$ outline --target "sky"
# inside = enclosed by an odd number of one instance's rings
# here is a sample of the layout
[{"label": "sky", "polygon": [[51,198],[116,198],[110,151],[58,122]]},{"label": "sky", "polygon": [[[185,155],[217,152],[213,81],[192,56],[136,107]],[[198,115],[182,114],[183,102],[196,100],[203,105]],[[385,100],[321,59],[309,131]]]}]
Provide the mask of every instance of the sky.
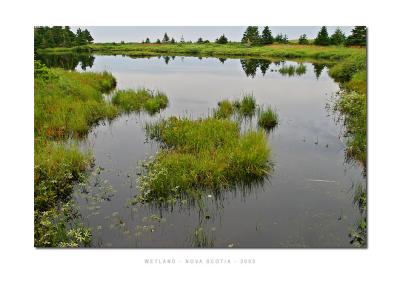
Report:
[{"label": "sky", "polygon": [[[140,42],[149,37],[152,42],[159,38],[161,40],[165,32],[171,37],[172,37],[179,41],[182,35],[186,41],[196,41],[199,37],[213,41],[218,37],[223,34],[231,41],[240,41],[244,32],[247,27],[233,26],[221,26],[217,27],[205,26],[163,26],[159,27],[153,26],[89,26],[85,27],[81,26],[80,28],[89,30],[95,42],[118,42],[122,41],[129,42]],[[289,39],[298,39],[301,34],[306,34],[308,38],[315,38],[321,26],[270,26],[273,36],[277,35],[278,33],[287,34]],[[351,26],[344,27],[339,27],[346,35],[350,34],[353,27]],[[328,33],[331,35],[338,26],[328,26]],[[264,27],[259,26],[260,34],[263,28]],[[76,26],[71,29],[75,30],[79,27]]]}]

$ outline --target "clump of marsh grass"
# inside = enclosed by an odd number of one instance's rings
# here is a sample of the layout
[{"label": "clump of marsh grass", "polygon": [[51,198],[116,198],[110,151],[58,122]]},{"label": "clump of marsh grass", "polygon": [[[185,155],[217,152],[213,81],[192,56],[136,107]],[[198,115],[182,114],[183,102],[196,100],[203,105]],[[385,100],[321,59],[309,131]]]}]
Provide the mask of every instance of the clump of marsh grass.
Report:
[{"label": "clump of marsh grass", "polygon": [[264,110],[261,108],[259,108],[258,113],[258,125],[263,128],[270,129],[274,128],[278,123],[278,115],[275,110],[274,111],[270,105],[266,110]]},{"label": "clump of marsh grass", "polygon": [[267,143],[264,133],[260,131],[247,131],[241,135],[238,123],[229,120],[212,118],[193,120],[172,117],[146,126],[146,133],[152,138],[162,143],[163,149],[157,156],[143,163],[143,173],[138,180],[138,186],[142,194],[139,200],[144,201],[166,201],[172,196],[178,196],[185,194],[202,192],[207,189],[220,190],[240,182],[263,178],[269,173],[271,166],[269,162],[270,148]]},{"label": "clump of marsh grass", "polygon": [[126,112],[139,112],[145,110],[151,114],[154,114],[167,107],[168,103],[168,99],[166,95],[159,91],[152,91],[147,89],[141,88],[143,89],[131,90],[133,89],[123,90],[118,90],[112,98],[112,103],[120,108]]},{"label": "clump of marsh grass", "polygon": [[215,111],[214,109],[214,117],[220,119],[228,119],[233,115],[234,111],[234,107],[232,103],[228,100],[224,100],[219,102],[218,103],[218,107]]},{"label": "clump of marsh grass", "polygon": [[240,103],[240,107],[239,110],[240,114],[246,116],[250,116],[254,115],[256,108],[256,102],[255,97],[251,94],[252,95],[246,94],[242,99]]},{"label": "clump of marsh grass", "polygon": [[343,117],[346,129],[347,141],[346,153],[348,157],[361,162],[366,167],[367,151],[367,100],[366,95],[355,92],[342,94],[335,106],[335,109],[339,111]]},{"label": "clump of marsh grass", "polygon": [[95,73],[87,72],[83,73],[75,72],[70,72],[59,69],[50,69],[40,64],[35,64],[35,73],[34,118],[34,122],[35,136],[41,136],[58,139],[65,138],[69,136],[81,136],[87,133],[91,126],[102,119],[111,119],[118,115],[118,109],[104,100],[103,93],[108,92],[115,86],[115,79],[110,73]]}]

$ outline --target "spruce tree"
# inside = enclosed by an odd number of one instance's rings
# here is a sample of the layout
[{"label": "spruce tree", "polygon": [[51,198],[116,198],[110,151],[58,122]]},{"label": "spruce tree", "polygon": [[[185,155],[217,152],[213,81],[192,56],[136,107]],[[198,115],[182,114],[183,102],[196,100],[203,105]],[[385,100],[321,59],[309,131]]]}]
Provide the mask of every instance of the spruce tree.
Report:
[{"label": "spruce tree", "polygon": [[330,38],[330,43],[334,45],[340,45],[345,43],[346,39],[346,37],[344,33],[338,28],[337,28]]},{"label": "spruce tree", "polygon": [[260,44],[261,39],[260,38],[258,28],[257,26],[248,26],[246,30],[243,35],[241,42],[247,44],[252,45],[256,45]]},{"label": "spruce tree", "polygon": [[327,30],[326,26],[322,26],[322,27],[314,41],[314,44],[317,45],[326,46],[330,44],[330,39]]},{"label": "spruce tree", "polygon": [[145,41],[145,43],[150,43],[150,39],[147,37]]},{"label": "spruce tree", "polygon": [[226,44],[228,41],[227,37],[223,34],[224,35],[222,35],[218,38],[216,39],[216,43],[221,44]]},{"label": "spruce tree", "polygon": [[298,43],[302,45],[306,45],[310,43],[309,42],[307,38],[306,34],[304,34],[300,36],[298,42]]},{"label": "spruce tree", "polygon": [[268,26],[265,26],[265,27],[262,32],[261,41],[261,43],[265,45],[272,44],[273,44],[274,40],[274,39],[270,30]]},{"label": "spruce tree", "polygon": [[168,43],[169,42],[169,38],[166,32],[163,37],[162,43],[163,42],[164,43]]},{"label": "spruce tree", "polygon": [[362,46],[366,46],[367,42],[367,30],[366,26],[354,26],[356,27],[352,30],[352,34],[347,38],[346,43],[347,46],[355,45]]}]

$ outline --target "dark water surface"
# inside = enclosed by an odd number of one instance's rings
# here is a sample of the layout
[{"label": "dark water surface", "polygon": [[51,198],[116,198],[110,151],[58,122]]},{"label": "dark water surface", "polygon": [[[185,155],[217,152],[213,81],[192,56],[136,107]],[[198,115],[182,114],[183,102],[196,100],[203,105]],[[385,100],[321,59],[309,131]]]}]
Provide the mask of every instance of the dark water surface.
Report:
[{"label": "dark water surface", "polygon": [[[354,185],[360,183],[365,184],[361,168],[355,164],[346,162],[344,141],[341,137],[342,125],[336,122],[327,105],[340,87],[329,76],[327,67],[305,63],[306,73],[290,76],[281,74],[277,71],[281,66],[298,65],[294,62],[274,62],[251,60],[184,57],[134,58],[120,56],[95,56],[88,61],[74,64],[78,71],[110,71],[117,79],[119,89],[143,87],[160,90],[166,93],[170,103],[167,109],[152,117],[144,113],[123,115],[110,123],[105,122],[94,128],[82,144],[82,148],[91,150],[95,158],[95,166],[88,185],[77,188],[74,194],[86,223],[93,229],[93,247],[192,247],[200,245],[218,247],[351,247],[349,233],[359,218],[359,211],[353,204]],[[278,127],[267,136],[271,146],[274,171],[269,180],[261,185],[225,192],[219,199],[213,195],[205,195],[203,207],[183,203],[169,208],[160,208],[154,205],[130,205],[129,201],[137,194],[136,183],[138,162],[156,153],[158,146],[155,142],[147,142],[143,128],[146,122],[173,115],[195,118],[208,115],[221,99],[240,99],[243,94],[251,92],[259,104],[276,108],[280,119]]]}]

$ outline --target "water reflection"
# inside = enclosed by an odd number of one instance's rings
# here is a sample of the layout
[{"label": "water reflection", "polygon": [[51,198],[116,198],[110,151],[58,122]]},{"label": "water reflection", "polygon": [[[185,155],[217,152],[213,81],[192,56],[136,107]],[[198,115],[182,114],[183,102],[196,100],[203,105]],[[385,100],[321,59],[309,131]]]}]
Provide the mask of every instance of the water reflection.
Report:
[{"label": "water reflection", "polygon": [[[278,71],[280,74],[290,76],[300,76],[305,74],[307,70],[305,65],[303,63],[287,65],[286,66],[285,61],[279,60],[272,61],[265,59],[260,59],[249,58],[245,59],[240,59],[241,66],[246,76],[254,79],[259,71],[262,76],[266,76],[268,69],[272,72]],[[73,53],[64,53],[62,54],[39,54],[35,55],[36,59],[41,61],[49,67],[58,67],[70,70],[75,70],[80,63],[82,70],[93,67],[95,57],[89,54]],[[327,65],[319,63],[313,63],[313,70],[317,79],[319,78]],[[175,60],[177,56],[160,56],[162,55],[156,57],[162,59],[166,65]],[[227,61],[227,58],[217,58],[222,65]],[[143,56],[128,56],[133,59],[143,58]],[[200,62],[204,57],[197,57]],[[181,61],[183,62],[185,57],[180,57]],[[113,56],[117,56],[117,54],[112,54]],[[151,58],[151,55],[145,58]]]},{"label": "water reflection", "polygon": [[92,54],[74,53],[65,53],[63,54],[35,54],[35,59],[40,61],[49,67],[54,67],[61,68],[69,70],[75,70],[80,63],[82,70],[85,70],[92,67],[94,63],[95,58]]}]

